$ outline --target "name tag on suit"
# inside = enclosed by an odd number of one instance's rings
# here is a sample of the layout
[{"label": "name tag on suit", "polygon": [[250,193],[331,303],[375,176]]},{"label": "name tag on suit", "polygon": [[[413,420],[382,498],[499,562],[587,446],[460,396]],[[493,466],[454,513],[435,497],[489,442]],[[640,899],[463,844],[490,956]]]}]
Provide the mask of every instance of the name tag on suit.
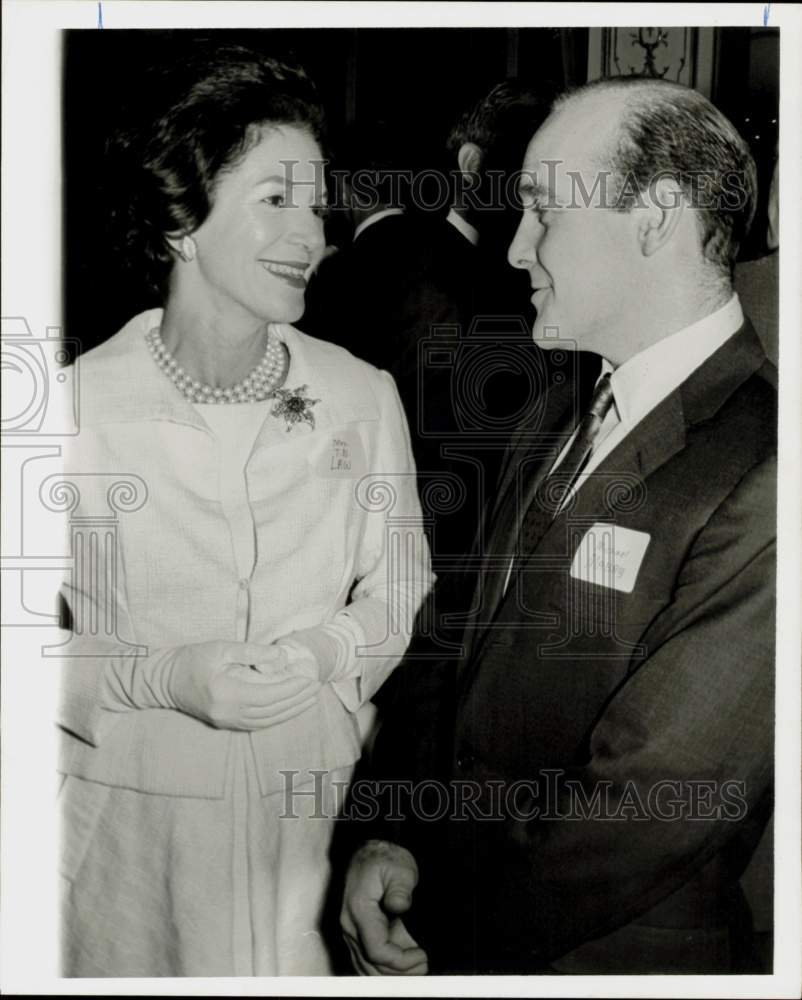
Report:
[{"label": "name tag on suit", "polygon": [[583,537],[575,553],[570,572],[572,578],[625,593],[633,591],[642,562],[650,541],[651,534],[607,523],[595,522]]}]

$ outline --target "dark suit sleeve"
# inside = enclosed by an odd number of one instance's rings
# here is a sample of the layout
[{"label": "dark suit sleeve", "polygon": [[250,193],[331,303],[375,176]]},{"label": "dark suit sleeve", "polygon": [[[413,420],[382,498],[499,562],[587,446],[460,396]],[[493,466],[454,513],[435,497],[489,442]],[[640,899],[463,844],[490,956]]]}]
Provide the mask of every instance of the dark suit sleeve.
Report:
[{"label": "dark suit sleeve", "polygon": [[[477,948],[509,957],[511,966],[542,964],[632,921],[683,885],[737,834],[743,818],[768,794],[772,777],[776,463],[770,460],[749,473],[700,531],[678,578],[674,599],[643,636],[648,653],[610,700],[592,731],[588,761],[564,777],[576,781],[587,803],[599,789],[620,818],[577,818],[576,796],[563,779],[555,802],[545,803],[543,791],[528,804],[574,819],[543,818],[462,824],[466,853],[475,859],[474,871],[494,872],[474,886]],[[691,808],[700,818],[659,819],[659,813]],[[698,791],[713,782],[712,797]],[[729,807],[720,793],[727,782]],[[717,819],[707,816],[718,807]]]}]

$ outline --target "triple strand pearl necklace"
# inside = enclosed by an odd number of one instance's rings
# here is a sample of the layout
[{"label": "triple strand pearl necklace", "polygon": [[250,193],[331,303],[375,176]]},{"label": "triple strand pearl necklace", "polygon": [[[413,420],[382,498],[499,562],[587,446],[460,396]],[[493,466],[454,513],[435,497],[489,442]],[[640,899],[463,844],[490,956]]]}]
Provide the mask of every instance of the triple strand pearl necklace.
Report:
[{"label": "triple strand pearl necklace", "polygon": [[257,366],[244,378],[228,389],[215,388],[192,378],[178,363],[163,343],[159,328],[155,327],[146,336],[146,343],[156,363],[188,401],[195,403],[242,403],[262,401],[273,396],[275,391],[286,379],[289,367],[289,354],[285,346],[269,327],[265,355]]}]

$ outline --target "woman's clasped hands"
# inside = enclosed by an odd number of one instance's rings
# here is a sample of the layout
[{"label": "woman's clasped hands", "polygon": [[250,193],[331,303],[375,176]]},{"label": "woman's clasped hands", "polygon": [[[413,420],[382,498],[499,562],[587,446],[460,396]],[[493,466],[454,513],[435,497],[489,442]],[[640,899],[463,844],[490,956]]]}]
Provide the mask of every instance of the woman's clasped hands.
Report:
[{"label": "woman's clasped hands", "polygon": [[300,715],[315,703],[322,686],[317,677],[313,656],[291,665],[283,648],[277,645],[222,641],[211,641],[179,647],[171,653],[164,688],[172,707],[220,729],[251,731],[264,729]]}]

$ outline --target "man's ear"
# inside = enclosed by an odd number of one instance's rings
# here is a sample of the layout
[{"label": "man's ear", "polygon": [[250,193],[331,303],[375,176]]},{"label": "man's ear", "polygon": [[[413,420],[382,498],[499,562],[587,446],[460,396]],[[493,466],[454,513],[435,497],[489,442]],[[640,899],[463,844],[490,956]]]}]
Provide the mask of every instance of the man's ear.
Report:
[{"label": "man's ear", "polygon": [[638,227],[638,236],[643,256],[650,256],[656,253],[671,240],[688,207],[682,187],[672,178],[665,177],[655,180],[645,198],[645,209],[641,211]]},{"label": "man's ear", "polygon": [[484,155],[482,149],[476,144],[472,142],[465,142],[460,147],[457,154],[457,159],[459,168],[462,173],[478,173],[480,169]]}]

